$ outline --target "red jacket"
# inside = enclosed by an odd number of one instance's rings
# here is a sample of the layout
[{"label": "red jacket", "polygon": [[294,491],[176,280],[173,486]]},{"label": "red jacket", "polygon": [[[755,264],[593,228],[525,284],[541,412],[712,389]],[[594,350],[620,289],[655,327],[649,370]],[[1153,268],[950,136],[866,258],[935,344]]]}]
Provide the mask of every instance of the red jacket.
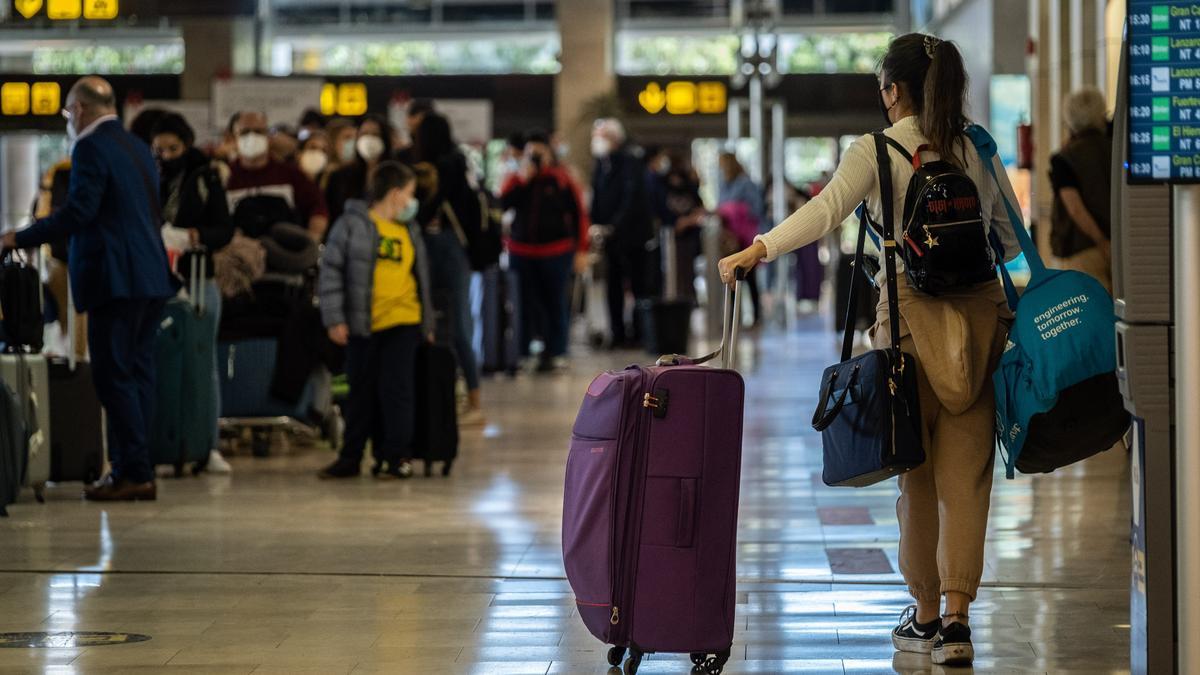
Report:
[{"label": "red jacket", "polygon": [[560,256],[574,251],[585,252],[588,248],[588,234],[590,223],[579,187],[563,167],[553,166],[545,168],[528,182],[520,175],[511,176],[502,187],[501,199],[504,209],[513,209],[516,216],[509,235],[505,240],[509,252],[514,255],[533,258],[547,258]]}]

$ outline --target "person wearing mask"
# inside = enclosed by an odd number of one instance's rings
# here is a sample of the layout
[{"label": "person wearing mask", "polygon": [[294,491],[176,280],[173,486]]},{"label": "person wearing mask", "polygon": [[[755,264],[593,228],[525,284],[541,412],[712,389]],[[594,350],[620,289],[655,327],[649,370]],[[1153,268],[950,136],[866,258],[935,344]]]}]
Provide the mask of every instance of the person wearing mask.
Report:
[{"label": "person wearing mask", "polygon": [[295,161],[299,145],[298,134],[291,128],[286,125],[276,125],[270,130],[269,139],[269,146],[272,159],[280,163],[291,164]]},{"label": "person wearing mask", "polygon": [[301,170],[309,179],[322,188],[326,186],[327,170],[331,162],[331,147],[327,134],[321,130],[308,130],[301,132],[301,137],[297,163]]},{"label": "person wearing mask", "polygon": [[[892,636],[899,651],[931,654],[935,665],[969,665],[974,655],[968,616],[984,570],[984,550],[994,463],[994,399],[991,376],[1005,345],[1011,314],[998,279],[935,297],[913,291],[901,271],[898,291],[903,351],[916,357],[926,462],[899,478],[900,569],[916,604],[906,610]],[[999,180],[993,180],[964,130],[967,77],[960,52],[953,43],[916,33],[894,38],[880,64],[878,91],[890,126],[883,132],[914,154],[924,144],[932,149],[926,153],[957,165],[977,185],[986,227],[999,238],[1008,258],[1020,252],[1004,202],[1017,203],[999,158],[990,160]],[[873,222],[883,222],[875,139],[866,134],[850,147],[830,182],[820,194],[744,250],[718,262],[723,282],[732,283],[735,268],[750,269],[819,239],[839,225],[865,199]],[[907,186],[915,171],[891,149],[894,214],[902,214]],[[886,285],[873,332],[876,349],[891,346]],[[941,328],[950,324],[969,328],[953,335]]]},{"label": "person wearing mask", "polygon": [[568,351],[569,314],[567,288],[572,272],[582,273],[587,266],[588,230],[590,225],[579,186],[559,164],[544,132],[531,132],[526,139],[521,171],[509,177],[502,190],[502,207],[515,213],[507,243],[512,268],[517,276],[523,317],[519,330],[519,339],[522,353],[527,354],[535,324],[542,327],[545,346],[537,368],[538,372],[550,372],[558,368]]},{"label": "person wearing mask", "polygon": [[[194,146],[194,131],[181,115],[169,113],[159,119],[153,131],[151,148],[159,166],[161,214],[164,230],[178,232],[187,243],[185,256],[200,255],[204,259],[201,268],[204,279],[204,306],[216,317],[214,325],[219,325],[222,297],[214,278],[212,255],[224,248],[232,239],[234,230],[220,176],[212,161]],[[214,473],[228,473],[232,470],[217,448],[212,448],[206,469]],[[213,390],[220,393],[218,366],[214,347],[212,368]],[[190,269],[191,262],[186,260],[179,265],[181,272]],[[203,247],[200,253],[189,251],[198,247]],[[214,439],[219,438],[218,430],[214,428]]]},{"label": "person wearing mask", "polygon": [[358,127],[355,143],[355,158],[329,175],[325,193],[330,212],[335,222],[341,215],[347,202],[352,199],[363,199],[367,192],[370,173],[382,162],[391,159],[393,155],[391,125],[381,116],[372,114],[363,118]]},{"label": "person wearing mask", "polygon": [[654,157],[650,167],[654,187],[651,192],[656,213],[661,225],[672,229],[675,242],[675,258],[676,286],[679,299],[696,301],[695,280],[695,259],[702,254],[701,226],[707,214],[699,191],[700,183],[698,175],[683,154],[663,152]]},{"label": "person wearing mask", "polygon": [[231,165],[226,190],[234,225],[250,237],[261,237],[265,228],[279,222],[291,222],[307,228],[309,235],[318,242],[322,241],[329,222],[328,213],[324,199],[316,185],[293,164],[279,162],[271,156],[266,115],[259,111],[240,112],[233,120],[233,131],[236,138],[237,156]]},{"label": "person wearing mask", "polygon": [[613,349],[636,348],[640,339],[636,316],[632,332],[626,328],[626,292],[629,287],[637,301],[651,298],[655,277],[653,259],[647,248],[653,238],[653,220],[646,193],[645,168],[627,140],[624,128],[617,119],[598,119],[594,125],[591,148],[595,163],[592,182],[591,222],[612,228],[606,241],[607,289]]},{"label": "person wearing mask", "polygon": [[419,171],[436,175],[437,189],[428,204],[423,204],[418,217],[425,230],[426,245],[430,255],[434,296],[443,298],[448,305],[439,309],[447,313],[450,327],[449,345],[453,348],[468,389],[469,404],[466,412],[459,419],[459,425],[478,426],[484,423],[480,384],[480,372],[474,348],[474,322],[471,310],[469,293],[471,270],[465,247],[465,237],[456,224],[469,217],[479,217],[480,199],[468,180],[468,165],[465,157],[454,142],[448,119],[434,112],[428,112],[417,129],[414,158]]},{"label": "person wearing mask", "polygon": [[[723,222],[737,240],[739,248],[748,246],[759,232],[761,225],[765,218],[763,191],[749,176],[736,156],[730,152],[723,152],[719,158],[720,176],[718,206]],[[752,271],[746,277],[747,287],[751,295],[753,315],[752,322],[757,325],[760,316],[761,304],[757,273]]]},{"label": "person wearing mask", "polygon": [[176,293],[158,225],[158,178],[155,163],[148,147],[124,129],[116,114],[116,99],[110,84],[102,78],[91,76],[80,79],[69,91],[63,110],[72,147],[72,172],[67,202],[63,207],[21,231],[7,233],[0,241],[0,249],[36,247],[68,236],[70,240],[69,276],[76,309],[89,314],[88,338],[94,384],[107,416],[108,453],[112,472],[96,484],[85,489],[85,498],[98,501],[154,500],[157,494],[148,446],[155,394],[154,340],[166,300]]},{"label": "person wearing mask", "polygon": [[346,425],[344,443],[337,460],[318,474],[325,479],[359,477],[365,446],[378,424],[382,432],[379,442],[373,444],[376,477],[406,479],[412,476],[411,445],[414,426],[416,352],[421,339],[433,339],[433,317],[429,275],[429,263],[416,219],[415,177],[411,170],[395,161],[381,163],[371,175],[368,201],[351,200],[331,233],[322,259],[318,290],[322,317],[331,341],[346,348],[346,373],[350,388],[345,415]]},{"label": "person wearing mask", "polygon": [[327,169],[327,176],[339,169],[349,165],[355,161],[357,156],[356,146],[357,134],[357,127],[351,120],[344,118],[335,118],[329,122],[325,130],[329,140],[330,150],[330,163]]},{"label": "person wearing mask", "polygon": [[1050,158],[1050,177],[1054,192],[1051,233],[1052,251],[1062,267],[1086,273],[1096,278],[1111,292],[1112,286],[1110,197],[1112,140],[1107,131],[1106,102],[1100,90],[1088,87],[1071,94],[1063,100],[1064,118],[1069,135],[1064,147]]}]

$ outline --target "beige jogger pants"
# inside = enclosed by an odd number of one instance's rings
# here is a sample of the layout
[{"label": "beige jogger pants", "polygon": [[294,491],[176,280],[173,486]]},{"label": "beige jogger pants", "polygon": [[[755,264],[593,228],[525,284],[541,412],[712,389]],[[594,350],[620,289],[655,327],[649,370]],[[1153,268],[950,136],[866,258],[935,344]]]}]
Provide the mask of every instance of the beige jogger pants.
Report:
[{"label": "beige jogger pants", "polygon": [[[898,478],[901,492],[897,505],[900,533],[899,560],[902,574],[914,599],[935,604],[946,592],[961,592],[974,599],[981,580],[995,456],[994,429],[994,397],[991,375],[1003,350],[1011,318],[999,283],[990,283],[952,295],[929,297],[911,289],[902,281],[899,289],[902,350],[916,357],[926,463]],[[891,344],[886,289],[877,310],[874,340],[877,349]]]}]

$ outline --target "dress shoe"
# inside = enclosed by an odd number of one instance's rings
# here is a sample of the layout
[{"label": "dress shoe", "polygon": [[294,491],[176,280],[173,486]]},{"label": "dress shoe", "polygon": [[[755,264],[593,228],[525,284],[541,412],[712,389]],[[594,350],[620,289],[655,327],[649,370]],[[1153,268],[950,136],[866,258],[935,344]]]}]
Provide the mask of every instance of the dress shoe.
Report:
[{"label": "dress shoe", "polygon": [[114,480],[110,475],[95,484],[84,489],[84,497],[90,501],[155,501],[157,492],[155,482],[135,483],[119,479]]}]

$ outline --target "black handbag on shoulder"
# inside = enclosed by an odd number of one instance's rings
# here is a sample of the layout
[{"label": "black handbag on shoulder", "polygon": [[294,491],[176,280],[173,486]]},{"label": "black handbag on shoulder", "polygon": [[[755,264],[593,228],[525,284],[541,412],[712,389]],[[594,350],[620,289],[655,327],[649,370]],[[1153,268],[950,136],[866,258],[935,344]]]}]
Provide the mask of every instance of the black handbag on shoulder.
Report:
[{"label": "black handbag on shoulder", "polygon": [[875,138],[880,171],[880,188],[884,214],[882,245],[888,294],[891,346],[852,358],[854,331],[853,312],[864,280],[858,270],[863,269],[865,240],[868,227],[865,204],[860,213],[860,228],[853,270],[847,320],[840,363],[827,368],[823,374],[819,404],[813,419],[813,427],[821,432],[824,455],[823,482],[830,486],[865,487],[919,467],[926,460],[922,442],[916,359],[900,349],[900,319],[897,298],[897,278],[891,174],[886,141],[880,133]]}]

